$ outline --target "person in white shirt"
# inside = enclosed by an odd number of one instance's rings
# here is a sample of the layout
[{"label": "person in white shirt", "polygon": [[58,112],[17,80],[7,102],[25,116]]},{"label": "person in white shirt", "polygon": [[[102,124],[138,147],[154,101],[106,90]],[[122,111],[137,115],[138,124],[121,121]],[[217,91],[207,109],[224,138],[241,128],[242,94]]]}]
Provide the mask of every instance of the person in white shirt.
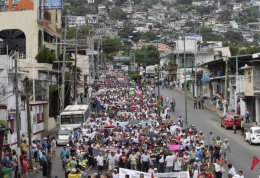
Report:
[{"label": "person in white shirt", "polygon": [[96,158],[98,169],[98,173],[101,174],[102,174],[103,169],[104,165],[104,158],[101,154],[100,152],[99,154]]},{"label": "person in white shirt", "polygon": [[171,152],[168,156],[166,156],[165,160],[166,166],[166,170],[164,171],[169,172],[173,172],[173,167],[175,156],[175,154],[174,156]]},{"label": "person in white shirt", "polygon": [[117,153],[115,155],[116,163],[117,167],[119,163],[119,157],[121,156],[120,151],[121,150],[117,150]]},{"label": "person in white shirt", "polygon": [[113,174],[112,172],[112,177],[115,178],[119,178],[119,174],[117,169],[114,169]]},{"label": "person in white shirt", "polygon": [[141,157],[142,171],[144,172],[148,172],[149,165],[151,161],[150,156],[147,152],[147,150],[144,154],[143,153]]},{"label": "person in white shirt", "polygon": [[56,140],[54,137],[51,142],[51,149],[52,157],[55,158],[56,154],[56,146],[57,148]]},{"label": "person in white shirt", "polygon": [[233,165],[232,164],[228,164],[228,168],[229,170],[228,174],[232,175],[232,176],[236,175],[236,171]]},{"label": "person in white shirt", "polygon": [[88,132],[88,130],[85,124],[81,130],[82,132],[83,137],[84,136],[86,136]]},{"label": "person in white shirt", "polygon": [[114,151],[113,153],[112,151],[110,155],[109,153],[107,160],[108,160],[108,170],[112,170],[116,165],[116,159]]}]

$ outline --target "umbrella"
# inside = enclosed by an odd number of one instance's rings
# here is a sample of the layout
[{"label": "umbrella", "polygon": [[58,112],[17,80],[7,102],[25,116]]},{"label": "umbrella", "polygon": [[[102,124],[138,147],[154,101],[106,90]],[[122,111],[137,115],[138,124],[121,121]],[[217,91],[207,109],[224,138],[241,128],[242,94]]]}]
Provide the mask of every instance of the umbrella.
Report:
[{"label": "umbrella", "polygon": [[116,126],[112,125],[106,125],[103,127],[107,129],[110,128],[114,128]]},{"label": "umbrella", "polygon": [[132,111],[138,108],[137,106],[130,106],[130,110]]},{"label": "umbrella", "polygon": [[133,90],[129,91],[130,96],[131,95],[134,95],[136,93],[134,92],[136,91]]},{"label": "umbrella", "polygon": [[141,90],[139,90],[135,92],[137,93],[135,94],[141,95],[143,92]]},{"label": "umbrella", "polygon": [[154,137],[158,138],[161,137],[160,134],[152,133],[150,133],[146,136],[150,137]]}]

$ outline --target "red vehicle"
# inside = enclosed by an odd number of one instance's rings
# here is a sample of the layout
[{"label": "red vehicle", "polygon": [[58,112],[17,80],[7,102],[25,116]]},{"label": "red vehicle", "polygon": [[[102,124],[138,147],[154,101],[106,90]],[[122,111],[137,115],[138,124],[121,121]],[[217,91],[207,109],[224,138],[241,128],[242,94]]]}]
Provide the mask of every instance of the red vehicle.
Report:
[{"label": "red vehicle", "polygon": [[236,122],[236,128],[240,128],[241,126],[241,119],[239,115],[233,114],[229,114],[225,115],[225,116],[221,118],[221,127],[222,127],[226,128],[224,129],[233,128],[234,120],[235,118]]}]

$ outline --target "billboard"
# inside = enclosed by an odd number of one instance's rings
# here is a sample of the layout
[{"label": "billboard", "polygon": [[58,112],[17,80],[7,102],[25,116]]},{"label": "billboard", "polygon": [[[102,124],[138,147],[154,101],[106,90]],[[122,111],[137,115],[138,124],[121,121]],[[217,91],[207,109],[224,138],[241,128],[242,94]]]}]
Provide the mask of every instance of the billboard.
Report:
[{"label": "billboard", "polygon": [[44,0],[44,9],[48,10],[55,9],[62,9],[62,0]]}]

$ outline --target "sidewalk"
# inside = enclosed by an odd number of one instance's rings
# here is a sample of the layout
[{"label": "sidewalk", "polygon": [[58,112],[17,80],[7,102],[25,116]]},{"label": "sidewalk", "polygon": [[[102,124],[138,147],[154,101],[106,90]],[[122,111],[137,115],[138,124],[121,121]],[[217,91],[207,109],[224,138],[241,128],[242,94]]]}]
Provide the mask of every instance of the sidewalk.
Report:
[{"label": "sidewalk", "polygon": [[[215,106],[216,105],[212,105],[209,101],[209,99],[206,99],[204,103],[204,108],[220,117],[220,118],[223,117],[224,113],[223,115],[223,111],[218,110]],[[249,122],[251,123],[245,123],[245,130],[248,130],[250,127],[255,126],[255,123],[253,122]],[[187,92],[187,96],[190,100],[194,101],[193,94],[192,92],[188,91]],[[174,90],[184,95],[185,95],[185,92],[180,88],[176,88],[178,87],[174,88]]]},{"label": "sidewalk", "polygon": [[[223,117],[223,112],[218,110],[215,106],[210,103],[208,99],[205,99],[204,104],[204,108],[214,113],[220,117]],[[190,98],[193,102],[194,100],[193,95],[194,94],[189,91],[187,91],[187,95],[189,99]],[[176,91],[184,95],[185,95],[185,92],[180,88],[174,88]]]}]

